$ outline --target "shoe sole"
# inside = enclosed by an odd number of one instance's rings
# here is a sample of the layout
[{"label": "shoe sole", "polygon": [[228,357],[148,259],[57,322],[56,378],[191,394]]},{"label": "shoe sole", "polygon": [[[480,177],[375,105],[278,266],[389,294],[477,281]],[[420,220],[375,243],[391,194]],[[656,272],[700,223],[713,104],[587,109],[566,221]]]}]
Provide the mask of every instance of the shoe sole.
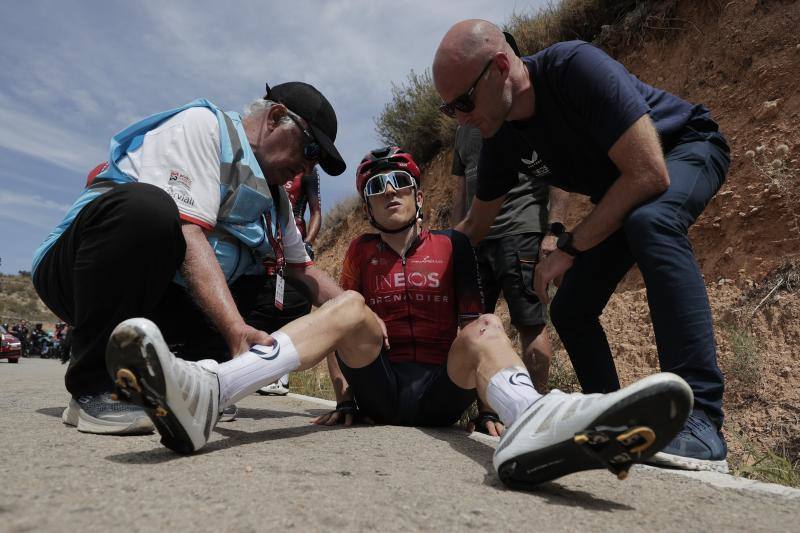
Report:
[{"label": "shoe sole", "polygon": [[283,392],[263,391],[260,389],[256,391],[259,395],[270,396],[284,396],[288,395],[289,391]]},{"label": "shoe sole", "polygon": [[110,423],[91,418],[86,418],[80,414],[77,426],[78,431],[84,433],[103,435],[143,435],[152,433],[155,429],[153,424],[148,417],[142,417],[130,424],[123,426],[119,424]]},{"label": "shoe sole", "polygon": [[658,452],[648,459],[647,463],[654,466],[671,468],[692,471],[709,471],[726,474],[729,474],[729,466],[727,460],[705,460],[680,456],[662,452]]},{"label": "shoe sole", "polygon": [[545,448],[511,458],[499,466],[498,475],[503,483],[514,489],[530,489],[541,483],[576,472],[595,469],[608,469],[620,479],[625,479],[631,466],[642,462],[669,444],[682,428],[692,406],[691,395],[687,396],[685,386],[672,381],[658,384],[634,393],[613,405],[571,438]]},{"label": "shoe sole", "polygon": [[78,408],[71,405],[72,399],[62,413],[61,419],[63,424],[74,427],[78,426],[79,416],[79,412]]},{"label": "shoe sole", "polygon": [[152,422],[146,417],[142,417],[127,425],[105,421],[92,417],[81,412],[80,408],[69,406],[62,412],[62,422],[68,426],[75,427],[80,432],[92,434],[107,435],[143,435],[152,433],[155,429]]},{"label": "shoe sole", "polygon": [[[117,328],[112,334],[107,345],[106,364],[114,382],[116,399],[142,406],[161,436],[161,444],[178,453],[186,455],[193,453],[195,449],[190,437],[178,419],[171,411],[168,406],[164,373],[156,350],[148,341],[142,342],[146,333],[133,326]],[[211,429],[207,428],[206,441]]]}]

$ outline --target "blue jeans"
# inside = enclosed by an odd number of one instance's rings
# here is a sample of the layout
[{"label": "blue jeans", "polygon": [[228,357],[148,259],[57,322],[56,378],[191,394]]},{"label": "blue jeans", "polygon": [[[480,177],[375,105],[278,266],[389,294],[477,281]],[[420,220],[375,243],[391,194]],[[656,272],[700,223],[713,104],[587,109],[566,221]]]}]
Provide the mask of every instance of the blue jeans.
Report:
[{"label": "blue jeans", "polygon": [[687,234],[688,230],[723,183],[730,163],[729,149],[723,136],[715,131],[688,131],[664,154],[671,183],[667,191],[630,212],[624,220],[623,227],[597,246],[581,254],[567,273],[551,305],[551,319],[569,355],[584,392],[611,392],[620,387],[610,348],[599,318],[615,288],[633,264],[637,264],[643,276],[662,370],[672,372],[686,380],[694,392],[695,407],[704,410],[719,427],[723,422],[722,401],[725,380],[718,366],[712,319],[705,285]]}]

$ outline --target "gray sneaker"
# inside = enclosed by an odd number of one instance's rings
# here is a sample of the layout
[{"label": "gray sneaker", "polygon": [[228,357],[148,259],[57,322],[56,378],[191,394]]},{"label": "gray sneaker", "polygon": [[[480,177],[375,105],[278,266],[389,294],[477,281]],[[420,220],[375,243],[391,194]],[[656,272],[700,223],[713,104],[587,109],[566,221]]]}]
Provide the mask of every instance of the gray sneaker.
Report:
[{"label": "gray sneaker", "polygon": [[71,398],[68,406],[62,414],[62,422],[67,425],[77,426],[78,431],[86,433],[110,435],[136,435],[152,433],[155,428],[145,412],[141,407],[112,399],[110,392],[93,395],[86,395],[75,398]]}]

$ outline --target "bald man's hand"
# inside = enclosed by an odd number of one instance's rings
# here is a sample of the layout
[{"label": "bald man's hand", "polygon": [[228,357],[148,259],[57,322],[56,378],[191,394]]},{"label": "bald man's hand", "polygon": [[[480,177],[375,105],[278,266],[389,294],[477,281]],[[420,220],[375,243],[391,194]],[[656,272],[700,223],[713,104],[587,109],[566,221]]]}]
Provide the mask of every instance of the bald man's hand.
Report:
[{"label": "bald man's hand", "polygon": [[559,286],[564,275],[571,267],[574,261],[574,257],[558,249],[547,255],[540,263],[536,264],[534,280],[534,289],[539,299],[542,304],[550,304],[550,298],[548,292],[548,288],[550,281],[554,282],[556,286]]}]

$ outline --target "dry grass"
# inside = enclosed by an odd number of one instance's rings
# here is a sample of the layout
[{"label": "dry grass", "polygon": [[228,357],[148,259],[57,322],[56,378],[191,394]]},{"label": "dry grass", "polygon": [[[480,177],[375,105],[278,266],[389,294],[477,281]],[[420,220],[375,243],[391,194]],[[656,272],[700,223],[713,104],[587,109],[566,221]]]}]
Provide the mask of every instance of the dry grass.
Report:
[{"label": "dry grass", "polygon": [[732,474],[761,481],[795,487],[800,487],[800,462],[794,462],[789,458],[790,454],[786,449],[772,450],[763,450],[751,442],[743,435],[734,435],[740,442],[745,450],[745,456],[736,464],[732,464]]},{"label": "dry grass", "polygon": [[592,42],[604,32],[604,27],[609,27],[622,21],[626,15],[639,10],[650,11],[652,2],[637,2],[633,0],[564,0],[560,2],[552,2],[539,11],[515,12],[504,25],[504,29],[514,35],[523,54],[531,54],[559,41],[579,39]]},{"label": "dry grass", "polygon": [[762,365],[761,348],[757,339],[746,329],[740,326],[732,324],[727,324],[722,326],[728,337],[733,354],[727,365],[726,377],[735,379],[739,382],[739,386],[748,390],[747,395],[757,395],[759,391],[762,377],[761,370]]},{"label": "dry grass", "polygon": [[292,392],[305,395],[331,400],[336,400],[332,385],[325,361],[312,368],[304,371],[291,373],[289,377],[289,387]]},{"label": "dry grass", "polygon": [[[745,151],[745,157],[750,160],[754,168],[764,179],[768,185],[768,189],[773,199],[785,198],[787,205],[795,207],[790,212],[789,228],[792,233],[800,234],[800,171],[798,167],[797,160],[793,158],[787,141],[781,140],[774,140],[770,142],[756,145]],[[765,108],[774,105],[777,110],[777,100],[764,103]]]}]

